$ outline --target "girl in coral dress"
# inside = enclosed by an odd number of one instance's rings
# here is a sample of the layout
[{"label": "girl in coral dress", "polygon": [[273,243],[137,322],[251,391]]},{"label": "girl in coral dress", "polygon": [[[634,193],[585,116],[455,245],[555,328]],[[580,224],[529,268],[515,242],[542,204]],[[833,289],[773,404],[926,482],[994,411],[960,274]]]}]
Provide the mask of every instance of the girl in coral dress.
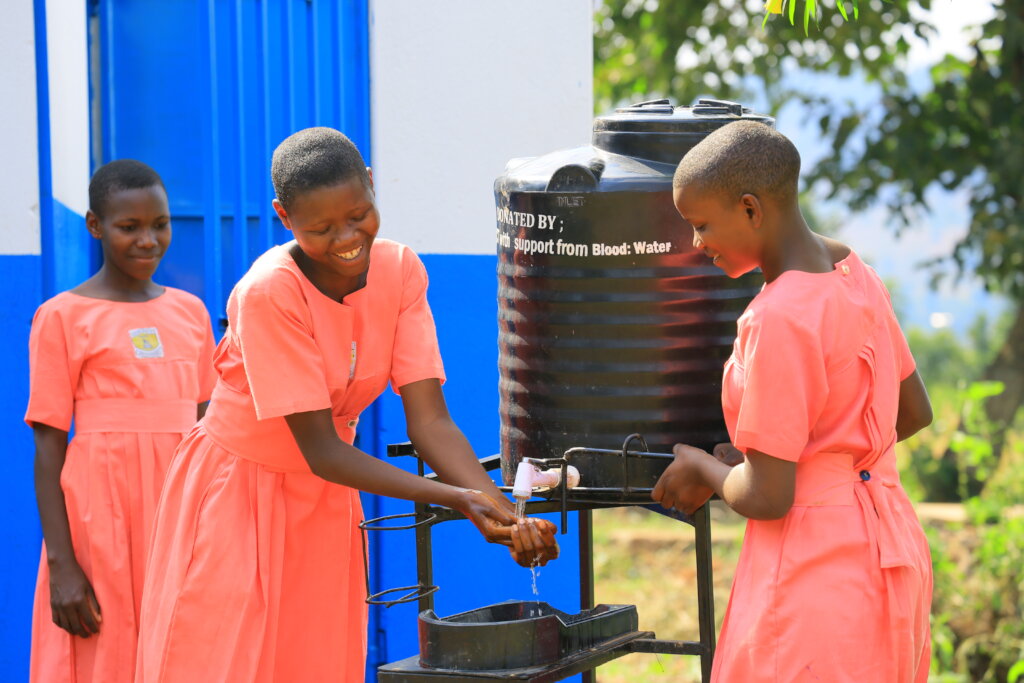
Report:
[{"label": "girl in coral dress", "polygon": [[[515,527],[510,505],[480,466],[470,446],[448,414],[440,387],[444,374],[426,294],[427,277],[422,263],[408,247],[376,237],[379,225],[371,178],[357,149],[343,134],[325,127],[300,131],[281,143],[273,155],[274,208],[295,241],[266,251],[234,288],[227,305],[229,327],[216,352],[217,382],[206,418],[183,441],[172,464],[158,510],[143,606],[138,681],[145,683],[316,681],[362,681],[368,630],[359,490],[451,507],[465,513],[489,541],[509,544],[519,562],[543,561],[554,555],[554,526],[540,521]],[[402,396],[409,437],[421,455],[445,483],[417,477],[352,447],[360,413],[390,384]]]},{"label": "girl in coral dress", "polygon": [[[31,680],[43,683],[113,683],[133,681],[144,567],[156,505],[167,466],[177,445],[194,424],[213,388],[213,339],[208,315],[201,301],[186,292],[153,283],[152,276],[172,238],[166,191],[158,174],[138,161],[120,160],[99,168],[90,183],[90,208],[86,217],[88,231],[102,243],[103,265],[92,278],[40,305],[33,321],[30,337],[31,392],[25,420],[33,428],[36,446],[36,489],[44,539],[33,613]],[[75,438],[67,440],[73,422]]]},{"label": "girl in coral dress", "polygon": [[932,576],[928,544],[896,470],[894,444],[930,424],[932,408],[881,279],[845,245],[812,233],[797,205],[798,152],[783,135],[760,123],[734,122],[709,135],[681,161],[674,180],[674,200],[681,215],[694,227],[693,243],[733,278],[760,266],[767,283],[738,320],[738,337],[724,373],[722,404],[732,443],[716,447],[714,456],[681,443],[653,495],[661,504],[692,512],[714,493],[749,520],[713,667],[713,682],[925,683],[930,661],[929,622]]}]

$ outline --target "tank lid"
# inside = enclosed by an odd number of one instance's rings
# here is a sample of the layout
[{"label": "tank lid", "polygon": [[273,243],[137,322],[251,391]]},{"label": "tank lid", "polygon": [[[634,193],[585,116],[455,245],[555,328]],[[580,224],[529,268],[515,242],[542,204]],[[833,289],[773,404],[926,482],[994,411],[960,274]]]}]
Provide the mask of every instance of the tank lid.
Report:
[{"label": "tank lid", "polygon": [[641,102],[617,109],[614,113],[596,118],[593,130],[593,143],[595,147],[611,152],[666,163],[676,163],[707,134],[728,123],[739,120],[755,120],[774,127],[774,118],[756,113],[739,103],[715,99],[701,99],[693,106],[674,106],[667,98]]}]

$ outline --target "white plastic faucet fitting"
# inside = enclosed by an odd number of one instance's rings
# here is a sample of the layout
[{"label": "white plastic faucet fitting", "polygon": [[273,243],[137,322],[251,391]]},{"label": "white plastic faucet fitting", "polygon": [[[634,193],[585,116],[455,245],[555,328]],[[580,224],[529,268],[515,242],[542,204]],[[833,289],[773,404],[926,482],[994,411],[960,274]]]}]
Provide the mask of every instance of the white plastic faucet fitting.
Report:
[{"label": "white plastic faucet fitting", "polygon": [[[546,470],[540,470],[530,462],[522,461],[518,466],[512,492],[515,498],[524,500],[531,498],[533,489],[537,487],[546,487],[553,488],[559,485],[561,478],[561,468],[553,468]],[[572,466],[568,466],[566,476],[569,489],[579,485],[580,477],[578,470]]]}]

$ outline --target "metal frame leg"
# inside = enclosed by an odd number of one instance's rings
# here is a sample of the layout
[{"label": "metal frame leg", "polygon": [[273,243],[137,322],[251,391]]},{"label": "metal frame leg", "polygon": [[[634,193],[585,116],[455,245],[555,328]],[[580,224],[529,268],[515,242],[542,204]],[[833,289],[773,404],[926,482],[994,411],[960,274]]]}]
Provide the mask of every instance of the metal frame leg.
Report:
[{"label": "metal frame leg", "polygon": [[[415,527],[416,555],[418,584],[422,586],[433,586],[432,548],[432,539],[431,532],[432,524],[423,524]],[[419,598],[419,612],[434,609],[434,597],[432,591]],[[415,513],[425,513],[427,504],[415,503]]]},{"label": "metal frame leg", "polygon": [[695,548],[698,596],[698,617],[700,640],[702,647],[701,659],[702,681],[706,683],[710,680],[716,641],[714,606],[714,596],[713,571],[711,561],[710,503],[705,503],[693,516],[695,532]]},{"label": "metal frame leg", "polygon": [[[432,545],[432,524],[423,524],[415,528],[415,533],[418,583],[421,586],[433,586]],[[419,598],[419,612],[434,609],[434,603],[433,590]],[[426,513],[429,504],[415,502],[414,509],[417,514],[417,519],[421,519]],[[417,455],[417,472],[420,477],[425,477],[425,465],[423,459]]]},{"label": "metal frame leg", "polygon": [[[592,519],[592,510],[580,510],[577,522],[579,529],[580,604],[581,610],[593,608],[595,599],[593,552]],[[581,674],[582,683],[597,683],[596,671],[589,670]]]}]

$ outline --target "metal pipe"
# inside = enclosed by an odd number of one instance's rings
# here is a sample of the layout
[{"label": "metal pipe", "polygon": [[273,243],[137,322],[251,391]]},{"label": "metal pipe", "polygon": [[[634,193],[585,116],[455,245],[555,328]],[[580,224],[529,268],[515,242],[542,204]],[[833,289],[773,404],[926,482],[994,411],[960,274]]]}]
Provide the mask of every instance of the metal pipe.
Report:
[{"label": "metal pipe", "polygon": [[309,38],[306,42],[308,47],[307,52],[311,75],[311,88],[310,97],[311,115],[310,119],[313,126],[327,126],[331,124],[327,115],[321,111],[322,100],[320,91],[321,75],[321,67],[320,50],[322,43],[320,34],[321,26],[318,16],[319,9],[322,5],[314,0],[310,0],[306,5],[306,10],[308,21]]},{"label": "metal pipe", "polygon": [[287,135],[296,132],[296,100],[297,94],[295,64],[295,43],[293,2],[285,2],[285,29],[284,34],[286,43],[281,51],[284,61],[283,74],[287,84],[286,87]]},{"label": "metal pipe", "polygon": [[247,157],[246,115],[247,107],[244,72],[243,25],[243,0],[236,0],[234,4],[234,21],[236,100],[237,154],[234,160],[236,165],[233,175],[237,184],[235,196],[234,227],[232,231],[236,260],[233,279],[238,279],[243,275],[249,264],[249,238],[246,193],[248,186],[246,173]]},{"label": "metal pipe", "polygon": [[358,2],[345,3],[339,13],[338,56],[341,85],[338,89],[339,101],[340,129],[356,144],[368,165],[372,165],[372,155],[370,111],[371,92],[369,78],[369,24],[368,3],[363,0]]},{"label": "metal pipe", "polygon": [[268,172],[262,174],[260,185],[260,253],[268,250],[274,243],[274,225],[271,213],[271,197],[269,178],[269,168],[272,146],[271,137],[271,115],[270,111],[271,93],[269,36],[269,0],[261,0],[260,19],[261,62],[260,67],[263,132],[263,162]]},{"label": "metal pipe", "polygon": [[214,0],[208,0],[204,14],[205,29],[202,33],[209,66],[206,76],[207,80],[205,91],[208,105],[204,128],[205,147],[209,155],[203,167],[204,184],[206,191],[204,198],[204,295],[208,309],[218,316],[223,309],[222,272],[223,271],[220,179],[221,175],[218,82],[216,4]]}]

